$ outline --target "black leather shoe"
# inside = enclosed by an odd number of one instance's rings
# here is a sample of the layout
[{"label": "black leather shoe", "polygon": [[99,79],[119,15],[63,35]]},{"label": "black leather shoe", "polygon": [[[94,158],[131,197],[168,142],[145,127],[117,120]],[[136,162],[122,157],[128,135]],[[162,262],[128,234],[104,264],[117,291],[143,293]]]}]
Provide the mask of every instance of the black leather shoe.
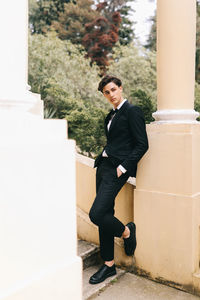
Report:
[{"label": "black leather shoe", "polygon": [[99,270],[90,277],[89,282],[91,284],[97,284],[104,281],[107,278],[116,274],[116,272],[115,263],[113,266],[109,267],[108,266],[104,264]]},{"label": "black leather shoe", "polygon": [[129,229],[130,230],[130,234],[129,238],[124,238],[124,246],[126,255],[131,256],[134,254],[136,247],[137,244],[136,239],[136,227],[134,223],[132,222],[131,222],[126,225]]}]

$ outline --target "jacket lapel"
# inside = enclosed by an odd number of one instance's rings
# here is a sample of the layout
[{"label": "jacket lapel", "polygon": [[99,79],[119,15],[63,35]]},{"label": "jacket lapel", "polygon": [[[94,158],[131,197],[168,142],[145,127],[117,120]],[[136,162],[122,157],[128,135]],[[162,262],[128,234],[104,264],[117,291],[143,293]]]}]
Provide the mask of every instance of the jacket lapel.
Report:
[{"label": "jacket lapel", "polygon": [[113,110],[112,108],[106,117],[105,120],[104,125],[106,136],[108,136],[108,131],[107,126],[109,122],[111,115],[111,114]]},{"label": "jacket lapel", "polygon": [[107,129],[107,134],[108,136],[114,127],[116,123],[119,119],[123,111],[127,108],[129,104],[127,100],[122,106],[114,117],[112,121],[110,126],[109,131]]}]

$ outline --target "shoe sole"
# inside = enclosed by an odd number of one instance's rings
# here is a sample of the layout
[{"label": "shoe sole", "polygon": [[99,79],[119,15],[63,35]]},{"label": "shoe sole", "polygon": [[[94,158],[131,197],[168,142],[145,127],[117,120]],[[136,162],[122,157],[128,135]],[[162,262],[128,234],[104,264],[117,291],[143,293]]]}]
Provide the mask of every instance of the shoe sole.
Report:
[{"label": "shoe sole", "polygon": [[110,273],[105,277],[103,278],[99,281],[95,281],[89,280],[89,283],[92,284],[97,284],[102,282],[108,278],[109,277],[116,275],[117,273],[118,272],[114,271]]}]

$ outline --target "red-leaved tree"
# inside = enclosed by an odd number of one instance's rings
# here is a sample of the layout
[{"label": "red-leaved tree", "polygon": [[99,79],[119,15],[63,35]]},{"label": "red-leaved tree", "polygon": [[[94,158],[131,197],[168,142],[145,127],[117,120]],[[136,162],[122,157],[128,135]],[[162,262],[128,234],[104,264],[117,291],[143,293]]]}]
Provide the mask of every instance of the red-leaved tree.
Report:
[{"label": "red-leaved tree", "polygon": [[[96,18],[91,22],[85,25],[86,33],[82,40],[84,46],[87,53],[86,56],[90,58],[92,63],[95,62],[100,68],[103,74],[108,66],[113,47],[118,40],[118,34],[119,28],[121,21],[120,13],[116,11],[108,18],[101,16]],[[97,5],[97,11],[100,12],[104,9],[107,4],[106,2]]]}]

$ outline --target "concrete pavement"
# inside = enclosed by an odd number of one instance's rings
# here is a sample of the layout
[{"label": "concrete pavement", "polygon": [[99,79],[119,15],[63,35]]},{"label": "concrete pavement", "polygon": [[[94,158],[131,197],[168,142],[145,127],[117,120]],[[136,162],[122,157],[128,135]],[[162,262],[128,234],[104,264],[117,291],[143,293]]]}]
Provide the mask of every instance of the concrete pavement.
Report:
[{"label": "concrete pavement", "polygon": [[192,295],[176,289],[163,285],[135,275],[130,273],[126,273],[117,279],[112,280],[110,285],[105,288],[104,290],[100,290],[98,294],[93,296],[88,299],[93,300],[150,300],[200,300],[200,297]]}]

